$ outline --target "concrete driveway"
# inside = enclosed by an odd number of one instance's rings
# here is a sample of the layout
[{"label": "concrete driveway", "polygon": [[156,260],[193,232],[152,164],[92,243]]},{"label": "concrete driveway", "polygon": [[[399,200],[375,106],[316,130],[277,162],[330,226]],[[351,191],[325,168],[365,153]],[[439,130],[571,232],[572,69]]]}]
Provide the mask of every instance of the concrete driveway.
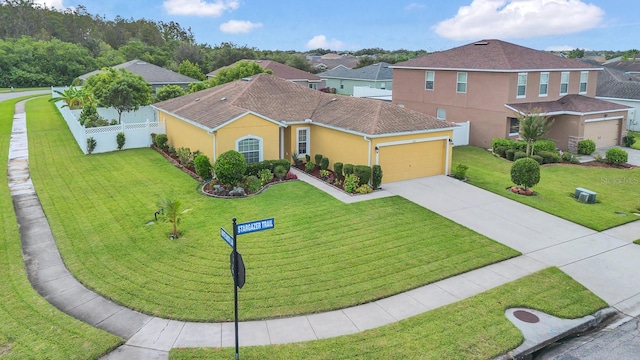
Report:
[{"label": "concrete driveway", "polygon": [[590,229],[446,176],[435,176],[387,184],[382,187],[387,191],[409,200],[503,244],[519,251],[525,256],[551,266],[557,266],[611,305],[628,314],[635,316],[640,315],[640,267],[640,246],[631,243],[640,237],[640,220],[602,232]]}]

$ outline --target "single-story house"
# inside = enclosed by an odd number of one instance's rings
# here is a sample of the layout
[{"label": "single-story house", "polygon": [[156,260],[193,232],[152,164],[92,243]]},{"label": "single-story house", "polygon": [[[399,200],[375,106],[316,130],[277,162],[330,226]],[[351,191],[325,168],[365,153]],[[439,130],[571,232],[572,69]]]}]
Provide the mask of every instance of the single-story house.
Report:
[{"label": "single-story house", "polygon": [[453,129],[456,125],[422,113],[374,100],[333,95],[309,89],[269,74],[259,74],[251,78],[240,80],[154,104],[159,121],[165,121],[169,145],[199,150],[212,159],[229,150],[242,152],[249,163],[269,159],[291,159],[294,153],[301,159],[308,154],[313,159],[318,153],[328,158],[331,164],[338,162],[360,165],[381,165],[384,174],[383,183],[447,173],[450,169]]},{"label": "single-story house", "polygon": [[[144,80],[152,86],[154,94],[158,89],[166,85],[178,85],[188,90],[188,85],[193,82],[199,82],[199,80],[192,78],[141,60],[132,60],[118,65],[112,66],[115,69],[124,69],[134,74],[140,75]],[[103,70],[96,70],[80,76],[79,79],[84,80],[93,75],[101,72]]]},{"label": "single-story house", "polygon": [[354,96],[354,88],[359,87],[365,87],[383,90],[389,90],[389,98],[391,95],[393,76],[393,70],[389,67],[391,64],[383,62],[378,63],[355,69],[350,69],[343,66],[338,66],[330,70],[318,74],[319,77],[325,80],[327,87],[336,89],[336,93],[339,94]]},{"label": "single-story house", "polygon": [[315,90],[324,88],[324,80],[317,75],[271,60],[240,60],[234,64],[214,70],[207,74],[206,75],[208,79],[214,77],[219,70],[231,66],[235,66],[238,62],[245,61],[254,62],[258,64],[266,70],[271,70],[275,76],[279,77],[292,82]]}]

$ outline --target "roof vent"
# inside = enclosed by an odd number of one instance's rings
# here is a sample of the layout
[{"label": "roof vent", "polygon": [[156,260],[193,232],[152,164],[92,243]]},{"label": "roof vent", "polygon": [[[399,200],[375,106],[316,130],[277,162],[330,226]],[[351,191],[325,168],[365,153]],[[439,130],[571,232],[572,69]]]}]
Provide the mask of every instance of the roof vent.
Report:
[{"label": "roof vent", "polygon": [[250,77],[246,77],[241,79],[243,81],[248,81],[246,82],[251,81],[252,81],[252,78]]},{"label": "roof vent", "polygon": [[475,45],[488,45],[488,41],[480,41],[475,43],[473,44]]},{"label": "roof vent", "polygon": [[332,102],[337,100],[337,98],[332,98],[331,101]]},{"label": "roof vent", "polygon": [[225,97],[223,97],[219,100],[221,101],[225,101],[228,99]]},{"label": "roof vent", "polygon": [[199,101],[200,99],[201,98],[197,98],[193,101]]}]

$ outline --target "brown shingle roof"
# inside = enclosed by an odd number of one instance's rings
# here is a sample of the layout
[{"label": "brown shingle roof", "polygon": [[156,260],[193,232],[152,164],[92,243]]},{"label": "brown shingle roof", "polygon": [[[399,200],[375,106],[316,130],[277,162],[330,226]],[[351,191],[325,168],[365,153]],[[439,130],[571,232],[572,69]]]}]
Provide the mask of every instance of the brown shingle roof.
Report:
[{"label": "brown shingle roof", "polygon": [[507,107],[514,109],[521,113],[528,113],[534,111],[543,114],[580,114],[597,113],[611,111],[625,110],[631,107],[589,97],[575,94],[569,94],[555,101],[537,102],[525,103],[507,104]]},{"label": "brown shingle roof", "polygon": [[274,75],[287,80],[306,80],[316,82],[320,82],[322,79],[316,75],[310,73],[293,67],[270,60],[241,60],[228,66],[217,69],[207,74],[208,77],[213,77],[220,70],[228,67],[237,65],[238,62],[242,61],[246,61],[258,63],[262,68],[272,70]]},{"label": "brown shingle roof", "polygon": [[479,41],[444,51],[429,54],[393,65],[392,68],[400,68],[411,67],[434,69],[459,69],[483,71],[508,71],[531,70],[574,69],[592,69],[596,67],[581,62],[577,60],[565,58],[546,52],[532,49],[495,39]]},{"label": "brown shingle roof", "polygon": [[439,120],[434,117],[381,101],[328,94],[303,87],[278,77],[267,74],[258,74],[248,81],[241,80],[162,102],[153,105],[158,109],[196,123],[212,130],[247,112],[253,112],[278,122],[297,122],[309,119],[316,123],[352,132],[369,135],[377,135],[407,132],[420,132],[454,127],[454,124]]}]

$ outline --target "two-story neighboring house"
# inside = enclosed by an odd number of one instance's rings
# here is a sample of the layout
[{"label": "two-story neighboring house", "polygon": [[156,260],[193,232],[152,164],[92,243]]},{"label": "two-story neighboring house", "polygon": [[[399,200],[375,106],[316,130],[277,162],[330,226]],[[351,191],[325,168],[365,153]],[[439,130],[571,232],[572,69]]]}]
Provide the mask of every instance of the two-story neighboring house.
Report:
[{"label": "two-story neighboring house", "polygon": [[458,122],[470,121],[470,141],[472,145],[489,148],[493,138],[517,138],[519,134],[519,116],[529,113],[535,113],[546,116],[555,120],[546,136],[555,141],[559,149],[575,151],[576,142],[585,138],[593,139],[599,147],[618,145],[624,133],[628,107],[595,98],[598,68],[573,59],[569,59],[495,39],[476,42],[444,51],[429,54],[393,65],[393,103],[434,116],[442,120]]}]

